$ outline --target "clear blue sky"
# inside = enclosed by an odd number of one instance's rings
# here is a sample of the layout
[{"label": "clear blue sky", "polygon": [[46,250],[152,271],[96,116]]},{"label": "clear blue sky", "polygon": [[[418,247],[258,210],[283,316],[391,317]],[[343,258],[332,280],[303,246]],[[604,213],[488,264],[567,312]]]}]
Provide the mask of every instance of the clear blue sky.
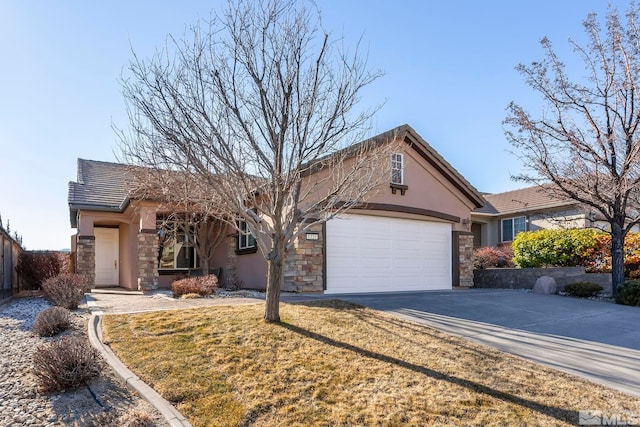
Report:
[{"label": "clear blue sky", "polygon": [[[114,161],[118,141],[110,125],[126,126],[126,117],[118,79],[131,57],[131,49],[145,58],[164,42],[167,34],[180,35],[186,26],[222,7],[221,1],[158,1],[0,0],[0,203],[0,212],[5,226],[9,218],[12,228],[22,235],[27,249],[57,249],[69,247],[71,233],[67,200],[67,183],[76,179],[76,158]],[[317,0],[325,27],[335,35],[343,33],[350,44],[362,34],[369,48],[369,63],[387,74],[364,94],[363,104],[387,103],[376,116],[372,135],[407,122],[480,191],[499,192],[519,187],[509,176],[520,171],[519,161],[509,153],[502,126],[508,103],[513,99],[537,113],[541,107],[535,95],[514,69],[515,65],[543,58],[539,40],[547,35],[569,65],[575,59],[567,42],[567,38],[584,39],[582,22],[590,10],[604,18],[607,2],[594,0],[448,1]],[[612,1],[622,12],[628,8],[628,1]]]}]

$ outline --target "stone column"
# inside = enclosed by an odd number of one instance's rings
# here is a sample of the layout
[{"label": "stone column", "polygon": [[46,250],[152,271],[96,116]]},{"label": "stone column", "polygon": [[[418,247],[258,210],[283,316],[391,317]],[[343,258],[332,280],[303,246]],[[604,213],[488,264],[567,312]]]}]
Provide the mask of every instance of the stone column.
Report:
[{"label": "stone column", "polygon": [[85,277],[87,282],[87,287],[91,288],[95,286],[95,236],[76,236],[76,273]]},{"label": "stone column", "polygon": [[233,233],[228,235],[225,239],[226,249],[226,260],[224,269],[222,273],[226,286],[235,287],[237,280],[237,275],[238,255],[236,251],[238,244],[238,233]]},{"label": "stone column", "polygon": [[[293,248],[286,255],[284,270],[284,282],[283,291],[298,292],[322,292],[324,280],[324,246],[323,225],[317,225],[298,236]],[[311,240],[316,237],[317,239]]]},{"label": "stone column", "polygon": [[461,233],[458,235],[459,255],[459,286],[466,287],[473,287],[473,248],[474,238],[472,233]]},{"label": "stone column", "polygon": [[156,230],[142,229],[138,235],[138,288],[141,290],[150,290],[157,289],[158,285],[158,273],[157,264],[158,248],[159,242]]}]

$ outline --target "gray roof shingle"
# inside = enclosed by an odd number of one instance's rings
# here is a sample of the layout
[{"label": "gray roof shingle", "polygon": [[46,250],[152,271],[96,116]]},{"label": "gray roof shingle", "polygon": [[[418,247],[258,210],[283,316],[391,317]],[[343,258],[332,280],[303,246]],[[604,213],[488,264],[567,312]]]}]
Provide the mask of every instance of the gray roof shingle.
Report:
[{"label": "gray roof shingle", "polygon": [[486,201],[484,206],[475,210],[473,213],[498,215],[530,211],[538,211],[551,208],[569,206],[576,203],[568,198],[561,199],[553,196],[546,192],[539,186],[534,186],[500,193],[483,195]]},{"label": "gray roof shingle", "polygon": [[130,166],[114,163],[82,159],[78,159],[77,182],[69,182],[68,191],[68,201],[70,209],[72,227],[75,227],[76,215],[79,208],[107,211],[123,211],[128,204],[131,185],[133,178],[130,172]]}]

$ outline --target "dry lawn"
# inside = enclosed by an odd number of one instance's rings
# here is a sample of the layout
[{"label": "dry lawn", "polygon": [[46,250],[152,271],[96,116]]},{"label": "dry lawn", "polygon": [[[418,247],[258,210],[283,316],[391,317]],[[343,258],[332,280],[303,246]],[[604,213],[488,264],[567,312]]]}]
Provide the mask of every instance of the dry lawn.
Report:
[{"label": "dry lawn", "polygon": [[640,411],[640,400],[576,377],[534,364],[525,360],[368,309],[337,301],[318,301],[304,304],[281,304],[282,324],[265,324],[262,319],[262,304],[104,316],[104,339],[136,373],[176,406],[196,426],[291,426],[324,425],[329,426],[374,425],[378,426],[431,425],[576,425],[578,410],[587,409]]}]

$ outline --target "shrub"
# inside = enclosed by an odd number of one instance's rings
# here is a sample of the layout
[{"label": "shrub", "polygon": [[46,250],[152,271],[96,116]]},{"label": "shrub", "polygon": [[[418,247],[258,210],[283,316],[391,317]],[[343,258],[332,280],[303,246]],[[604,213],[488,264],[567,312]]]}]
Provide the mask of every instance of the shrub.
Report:
[{"label": "shrub", "polygon": [[188,294],[197,294],[201,296],[210,296],[217,288],[218,284],[218,280],[217,276],[212,274],[204,276],[191,277],[174,281],[171,286],[174,297],[179,297]]},{"label": "shrub", "polygon": [[42,285],[42,287],[47,296],[53,300],[55,304],[68,309],[76,309],[83,298],[86,291],[86,281],[83,276],[75,274],[61,274],[57,276],[47,279]]},{"label": "shrub", "polygon": [[64,271],[65,265],[65,256],[58,252],[49,251],[43,252],[29,252],[25,251],[20,254],[16,268],[25,285],[25,289],[39,289],[44,281],[50,278],[58,275]]},{"label": "shrub", "polygon": [[53,336],[70,328],[71,324],[71,315],[68,309],[60,307],[50,307],[41,311],[36,318],[33,325],[33,331],[41,336]]},{"label": "shrub", "polygon": [[480,247],[475,249],[473,255],[473,260],[474,268],[479,269],[492,268],[490,267],[504,268],[513,267],[513,251],[510,245],[505,245],[498,247]]},{"label": "shrub", "polygon": [[564,286],[563,291],[564,292],[572,296],[584,298],[595,296],[604,289],[599,285],[591,282],[573,282],[575,283],[570,283]]},{"label": "shrub", "polygon": [[514,261],[519,267],[532,268],[552,266],[563,267],[578,266],[586,264],[590,258],[595,259],[598,255],[593,249],[597,247],[598,239],[604,232],[594,229],[546,229],[519,233],[513,241]]},{"label": "shrub", "polygon": [[640,281],[635,280],[632,280],[621,283],[617,287],[615,299],[616,303],[625,305],[634,306],[640,306]]},{"label": "shrub", "polygon": [[98,352],[86,339],[78,337],[65,337],[59,340],[37,347],[33,355],[33,372],[39,383],[42,391],[53,391],[76,387],[85,384],[91,379],[98,375],[102,367],[103,363]]}]

